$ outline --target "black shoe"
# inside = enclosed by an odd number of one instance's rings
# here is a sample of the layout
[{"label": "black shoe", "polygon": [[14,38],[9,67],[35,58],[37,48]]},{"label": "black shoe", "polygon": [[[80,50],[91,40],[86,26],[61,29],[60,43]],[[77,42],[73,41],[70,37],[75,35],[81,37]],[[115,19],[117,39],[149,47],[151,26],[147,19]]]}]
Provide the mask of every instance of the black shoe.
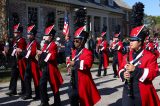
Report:
[{"label": "black shoe", "polygon": [[34,98],[33,96],[33,100],[40,100],[40,97],[39,96],[35,96]]},{"label": "black shoe", "polygon": [[33,97],[31,96],[23,95],[25,96],[22,96],[23,101],[24,100],[31,99]]},{"label": "black shoe", "polygon": [[13,95],[17,95],[17,92],[15,91],[11,91],[10,89],[10,91],[6,93],[6,95],[13,96]]},{"label": "black shoe", "polygon": [[47,103],[42,103],[38,106],[49,106],[49,104]]}]

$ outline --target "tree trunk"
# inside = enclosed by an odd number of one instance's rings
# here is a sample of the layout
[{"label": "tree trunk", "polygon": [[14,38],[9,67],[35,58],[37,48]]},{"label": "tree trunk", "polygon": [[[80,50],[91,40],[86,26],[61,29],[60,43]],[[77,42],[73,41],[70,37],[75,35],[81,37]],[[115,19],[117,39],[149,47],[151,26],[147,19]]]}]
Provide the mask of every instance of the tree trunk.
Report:
[{"label": "tree trunk", "polygon": [[7,4],[7,0],[0,0],[0,40],[4,39],[5,35],[6,37],[8,33],[6,32],[8,32],[7,27],[7,18],[8,20],[7,15],[7,7],[6,9]]}]

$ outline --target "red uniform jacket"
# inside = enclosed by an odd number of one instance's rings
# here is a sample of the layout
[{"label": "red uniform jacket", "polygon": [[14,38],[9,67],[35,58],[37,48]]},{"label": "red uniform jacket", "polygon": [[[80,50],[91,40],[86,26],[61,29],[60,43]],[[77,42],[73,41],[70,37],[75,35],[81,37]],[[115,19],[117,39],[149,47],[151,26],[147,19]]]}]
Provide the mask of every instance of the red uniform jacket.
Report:
[{"label": "red uniform jacket", "polygon": [[[48,50],[48,55],[46,57],[45,61],[47,62],[49,73],[50,82],[52,90],[54,94],[58,92],[56,91],[59,91],[59,88],[62,83],[63,83],[63,79],[60,72],[59,71],[57,65],[57,44],[56,46],[55,42],[51,42],[49,47]],[[44,44],[43,48],[42,49],[43,53],[45,51],[48,45]],[[47,58],[48,56],[48,60]]]},{"label": "red uniform jacket", "polygon": [[[24,80],[24,76],[26,68],[26,59],[23,57],[22,57],[20,53],[14,53],[17,55],[18,61],[18,66],[21,78],[23,79],[21,80]],[[24,50],[26,49],[26,42],[24,38],[19,38],[19,40],[15,41],[13,45],[16,45],[16,47],[21,49]],[[16,44],[16,42],[17,42],[17,43]]]},{"label": "red uniform jacket", "polygon": [[31,51],[29,55],[28,54],[28,58],[26,53],[26,56],[25,56],[29,61],[31,66],[32,76],[33,74],[34,84],[36,88],[39,84],[40,78],[40,72],[41,72],[38,66],[38,62],[35,57],[36,56],[36,52],[39,45],[35,39],[34,41],[33,41],[29,43],[28,44],[26,49],[28,49],[27,52],[28,53],[30,51]]},{"label": "red uniform jacket", "polygon": [[121,65],[123,59],[123,55],[122,51],[123,47],[123,43],[120,41],[116,42],[113,42],[111,45],[112,48],[113,46],[118,45],[114,48],[117,50],[113,50],[113,52],[116,51],[117,52],[118,62],[118,70],[120,65]]},{"label": "red uniform jacket", "polygon": [[118,58],[118,66],[120,66],[122,62],[123,58],[123,54],[122,51],[123,47],[123,43],[120,41],[119,40],[118,47],[118,52],[117,50]]},{"label": "red uniform jacket", "polygon": [[[80,102],[80,106],[92,106],[97,103],[100,99],[100,96],[95,84],[92,78],[92,76],[90,70],[91,67],[93,63],[93,59],[92,52],[85,48],[82,51],[82,52],[79,58],[80,62],[80,66],[78,70],[78,90]],[[76,50],[73,50],[72,53],[72,58],[74,58],[76,53]]]},{"label": "red uniform jacket", "polygon": [[152,42],[148,42],[146,45],[146,42],[144,46],[145,48],[145,49],[151,52],[158,58],[159,56],[158,45],[156,43]]},{"label": "red uniform jacket", "polygon": [[103,63],[103,67],[106,68],[108,67],[109,63],[109,59],[107,51],[107,47],[108,45],[107,40],[103,40],[105,41],[102,41],[100,45],[102,46],[101,50],[103,54],[103,59],[104,59]]},{"label": "red uniform jacket", "polygon": [[158,42],[155,42],[154,45],[154,51],[155,49],[154,53],[158,59],[159,56],[159,47],[158,49],[159,45]]},{"label": "red uniform jacket", "polygon": [[100,43],[101,45],[102,40],[99,38],[98,40],[97,38],[96,50],[97,54],[99,51],[98,50]]},{"label": "red uniform jacket", "polygon": [[[140,59],[140,64],[137,66],[136,66],[133,77],[134,78],[133,83],[133,88],[138,88],[133,90],[135,98],[140,98],[141,103],[137,103],[140,104],[143,106],[160,106],[160,101],[157,94],[155,89],[152,83],[153,79],[157,76],[158,71],[158,67],[157,60],[156,56],[154,55],[150,52],[146,50],[145,49],[142,53],[142,57]],[[124,59],[119,71],[119,75],[123,80],[124,67],[126,63],[127,54],[126,56],[125,54]],[[129,61],[132,61],[133,59],[133,51],[130,51],[129,56]],[[127,96],[122,95],[125,97]],[[124,97],[123,99],[125,99]]]}]

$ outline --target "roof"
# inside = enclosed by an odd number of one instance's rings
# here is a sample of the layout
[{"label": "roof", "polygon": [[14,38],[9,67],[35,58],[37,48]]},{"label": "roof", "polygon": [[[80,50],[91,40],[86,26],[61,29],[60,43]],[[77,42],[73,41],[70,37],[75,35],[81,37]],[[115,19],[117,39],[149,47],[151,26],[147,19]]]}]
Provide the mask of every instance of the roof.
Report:
[{"label": "roof", "polygon": [[132,7],[130,7],[127,3],[122,0],[114,0],[117,4],[119,6],[126,9],[132,9]]},{"label": "roof", "polygon": [[55,1],[69,4],[78,5],[86,7],[94,8],[102,10],[105,10],[109,11],[123,14],[124,13],[121,8],[111,7],[107,5],[104,4],[103,6],[103,4],[95,3],[87,1],[83,2],[84,1],[74,0],[53,0]]}]

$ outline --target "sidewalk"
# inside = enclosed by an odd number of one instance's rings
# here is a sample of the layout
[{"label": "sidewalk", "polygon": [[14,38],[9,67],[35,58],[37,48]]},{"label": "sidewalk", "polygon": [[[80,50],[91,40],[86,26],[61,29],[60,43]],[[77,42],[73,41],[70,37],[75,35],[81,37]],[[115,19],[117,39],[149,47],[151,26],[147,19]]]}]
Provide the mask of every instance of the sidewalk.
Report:
[{"label": "sidewalk", "polygon": [[[98,89],[101,95],[101,100],[94,106],[121,106],[121,102],[123,83],[119,78],[113,78],[113,72],[111,66],[109,66],[108,70],[107,68],[107,73],[108,75],[104,77],[103,76],[99,78],[97,77],[96,76],[97,72],[96,68],[92,69],[92,74],[94,81],[95,82]],[[9,97],[6,95],[5,94],[8,90],[9,81],[5,83],[1,83],[0,86],[0,106],[36,106],[40,104],[40,101],[33,101],[32,99],[28,100],[23,100],[17,95],[18,96]],[[70,92],[69,89],[69,83],[70,77],[65,75],[63,72],[64,84],[61,86],[60,91],[62,103],[62,106],[70,106],[69,103],[68,93]],[[158,76],[153,82],[154,85],[156,89],[159,96],[160,98],[160,84],[159,86],[160,80],[160,76]],[[50,86],[48,83],[48,88],[49,92],[48,92],[50,99],[49,103],[51,104],[55,103],[54,102],[53,94],[50,88]],[[18,93],[20,90],[20,82],[18,82]],[[160,59],[157,61],[160,62]],[[33,84],[32,82],[32,86],[33,88]],[[103,75],[103,72],[102,73]]]}]

